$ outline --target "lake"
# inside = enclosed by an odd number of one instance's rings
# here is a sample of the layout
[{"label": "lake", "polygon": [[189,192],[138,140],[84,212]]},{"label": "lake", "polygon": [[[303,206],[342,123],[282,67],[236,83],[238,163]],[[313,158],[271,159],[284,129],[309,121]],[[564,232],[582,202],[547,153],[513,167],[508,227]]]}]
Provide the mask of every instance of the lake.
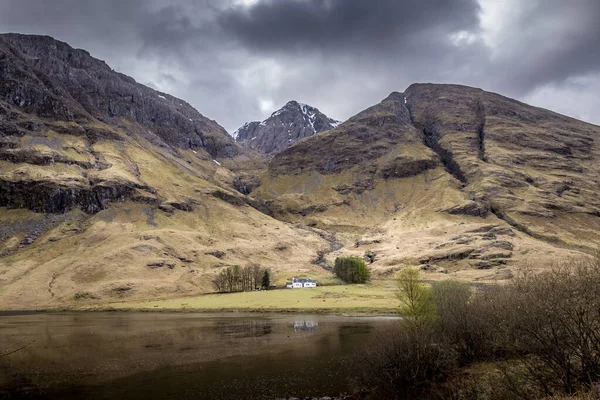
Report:
[{"label": "lake", "polygon": [[366,345],[376,332],[398,323],[395,318],[279,314],[137,313],[36,313],[32,314],[0,314],[0,354],[4,354],[33,341],[28,347],[0,358],[0,397],[11,398],[107,399],[122,398],[167,399],[274,399],[280,397],[331,396],[349,392],[349,386],[343,360]]}]

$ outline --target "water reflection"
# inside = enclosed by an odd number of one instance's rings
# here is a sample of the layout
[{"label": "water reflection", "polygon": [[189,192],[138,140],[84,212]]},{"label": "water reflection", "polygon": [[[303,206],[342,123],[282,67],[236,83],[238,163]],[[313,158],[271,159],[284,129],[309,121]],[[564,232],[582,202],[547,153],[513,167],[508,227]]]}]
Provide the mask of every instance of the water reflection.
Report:
[{"label": "water reflection", "polygon": [[139,398],[255,399],[291,396],[336,395],[345,390],[347,383],[341,361],[345,356],[355,351],[378,329],[383,329],[394,321],[325,316],[297,315],[254,315],[115,313],[81,313],[77,314],[36,314],[0,317],[0,345],[19,343],[25,338],[39,338],[32,345],[7,357],[0,358],[0,397],[9,395],[13,398],[45,397],[60,398]]},{"label": "water reflection", "polygon": [[300,332],[313,331],[317,329],[319,325],[318,321],[314,319],[305,319],[301,320],[296,320],[290,325],[293,326],[295,332]]},{"label": "water reflection", "polygon": [[216,333],[224,337],[237,339],[258,337],[270,334],[273,328],[272,325],[269,321],[257,320],[239,320],[231,321],[223,320],[215,323],[213,327]]}]

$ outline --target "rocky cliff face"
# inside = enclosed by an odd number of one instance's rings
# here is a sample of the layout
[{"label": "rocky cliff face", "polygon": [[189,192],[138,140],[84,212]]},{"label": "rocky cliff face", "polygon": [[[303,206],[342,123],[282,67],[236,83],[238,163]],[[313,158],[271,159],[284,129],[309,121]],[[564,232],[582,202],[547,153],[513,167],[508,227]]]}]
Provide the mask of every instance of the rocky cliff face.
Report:
[{"label": "rocky cliff face", "polygon": [[78,123],[90,123],[95,119],[111,125],[123,118],[138,124],[152,131],[141,133],[152,138],[156,136],[168,145],[185,149],[204,149],[213,157],[232,157],[239,151],[224,129],[215,122],[203,116],[187,103],[170,95],[158,92],[138,83],[134,79],[114,71],[102,61],[94,58],[86,51],[72,48],[67,44],[46,36],[38,36],[14,34],[0,35],[0,75],[1,79],[0,98],[17,110],[43,118]]},{"label": "rocky cliff face", "polygon": [[438,154],[449,172],[464,184],[464,191],[482,207],[486,208],[516,228],[532,236],[554,242],[593,245],[596,241],[591,234],[586,234],[580,229],[585,226],[594,230],[600,227],[600,202],[597,195],[600,184],[600,128],[550,111],[530,106],[494,93],[457,85],[432,85],[416,84],[406,89],[407,103],[414,125],[422,134],[426,145]]},{"label": "rocky cliff face", "polygon": [[161,149],[173,155],[186,151],[199,163],[215,159],[231,159],[242,154],[242,150],[217,123],[203,116],[184,101],[137,83],[131,78],[114,71],[102,61],[94,58],[86,51],[74,49],[67,44],[45,36],[8,34],[0,36],[0,206],[21,207],[47,212],[64,212],[78,206],[87,212],[94,213],[106,208],[111,201],[135,199],[157,203],[161,201],[156,189],[140,179],[139,167],[126,152],[126,147],[134,142],[151,150]]},{"label": "rocky cliff face", "polygon": [[295,101],[291,101],[274,113],[267,119],[261,122],[256,121],[247,123],[232,134],[236,141],[247,145],[267,155],[274,155],[293,145],[301,139],[335,128],[340,122],[328,117],[315,108]]}]

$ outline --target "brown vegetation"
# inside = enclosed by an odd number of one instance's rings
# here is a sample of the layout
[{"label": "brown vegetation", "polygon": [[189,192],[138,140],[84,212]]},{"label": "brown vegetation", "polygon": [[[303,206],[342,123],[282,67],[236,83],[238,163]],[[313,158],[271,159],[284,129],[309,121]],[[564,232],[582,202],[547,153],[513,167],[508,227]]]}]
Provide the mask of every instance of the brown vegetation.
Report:
[{"label": "brown vegetation", "polygon": [[[435,284],[428,292],[412,273],[406,274],[399,280],[407,309],[412,312],[398,328],[380,338],[352,361],[356,389],[374,398],[409,398],[418,394],[421,398],[487,399],[544,398],[590,392],[600,380],[600,260],[573,261],[541,273],[525,273],[515,278],[513,284],[486,288],[474,293],[468,285],[450,281]],[[435,311],[433,318],[430,311],[433,307]],[[487,373],[482,365],[490,368]]]}]

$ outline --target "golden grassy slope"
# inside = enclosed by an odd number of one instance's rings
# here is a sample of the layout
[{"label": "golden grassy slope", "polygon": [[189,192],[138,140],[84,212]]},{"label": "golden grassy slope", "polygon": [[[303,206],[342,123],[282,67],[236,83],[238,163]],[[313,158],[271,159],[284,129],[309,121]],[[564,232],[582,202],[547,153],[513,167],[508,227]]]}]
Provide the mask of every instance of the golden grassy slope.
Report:
[{"label": "golden grassy slope", "polygon": [[[208,197],[194,212],[176,211],[171,215],[144,205],[129,202],[112,206],[92,217],[74,214],[74,220],[63,223],[43,235],[32,244],[12,255],[2,258],[0,262],[0,309],[26,309],[91,302],[101,302],[117,299],[147,299],[180,296],[212,291],[210,280],[220,267],[233,264],[246,265],[251,262],[272,268],[276,276],[281,271],[305,269],[322,243],[314,234],[291,227],[268,217],[249,207],[235,207],[215,198]],[[14,218],[11,212],[1,214]],[[20,214],[19,218],[22,222],[26,216]]]},{"label": "golden grassy slope", "polygon": [[[318,269],[310,264],[317,250],[327,244],[317,234],[282,223],[245,204],[244,197],[229,187],[234,175],[202,151],[182,150],[156,146],[136,134],[136,126],[129,124],[129,133],[118,131],[123,140],[100,140],[92,144],[84,138],[70,135],[58,135],[50,131],[20,140],[18,149],[28,152],[28,158],[20,162],[0,161],[0,178],[13,182],[31,181],[70,187],[83,187],[100,184],[111,185],[117,183],[139,187],[134,196],[124,202],[114,202],[106,209],[93,216],[76,210],[55,216],[23,210],[0,209],[0,305],[0,309],[29,309],[102,302],[117,299],[147,299],[197,294],[211,291],[211,276],[226,265],[257,263],[272,268],[274,272]],[[30,143],[48,143],[52,145],[55,162],[44,165],[34,165],[32,159],[48,151],[46,147]],[[95,159],[96,166],[80,165],[74,160]],[[23,243],[29,237],[33,243]]]}]

